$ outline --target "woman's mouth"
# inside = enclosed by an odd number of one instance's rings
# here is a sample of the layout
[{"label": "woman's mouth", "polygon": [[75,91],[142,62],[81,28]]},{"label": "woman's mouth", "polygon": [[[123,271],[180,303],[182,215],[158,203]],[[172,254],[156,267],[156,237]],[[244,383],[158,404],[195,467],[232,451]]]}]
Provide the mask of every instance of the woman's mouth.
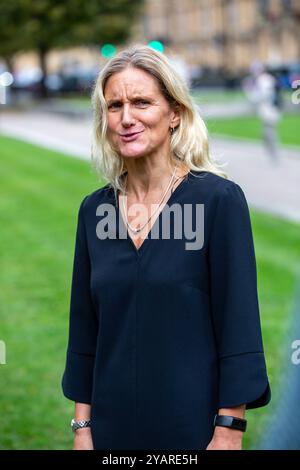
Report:
[{"label": "woman's mouth", "polygon": [[121,139],[126,142],[132,141],[137,139],[135,138],[139,138],[137,137],[144,131],[139,131],[141,132],[130,133],[124,134],[126,135],[121,135]]}]

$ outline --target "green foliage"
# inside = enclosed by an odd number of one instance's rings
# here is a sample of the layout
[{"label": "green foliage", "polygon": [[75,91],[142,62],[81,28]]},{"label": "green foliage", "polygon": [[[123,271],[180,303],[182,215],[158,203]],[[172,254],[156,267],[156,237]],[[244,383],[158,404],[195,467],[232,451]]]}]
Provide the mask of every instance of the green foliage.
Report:
[{"label": "green foliage", "polygon": [[[262,129],[260,120],[255,116],[242,116],[237,118],[215,119],[207,119],[206,121],[208,129],[211,133],[216,134],[233,137],[234,138],[241,138],[253,140],[262,140]],[[284,114],[278,125],[278,130],[279,140],[281,144],[292,145],[300,145],[300,134],[298,130],[299,128],[300,118],[299,114]]]},{"label": "green foliage", "polygon": [[120,43],[128,38],[135,18],[141,13],[144,0],[114,0],[110,2],[95,0],[86,1],[82,0],[40,0],[35,2],[31,0],[0,0],[0,55],[7,57],[14,53],[26,50],[38,50],[47,51],[53,48],[81,45],[96,45],[106,42]]}]

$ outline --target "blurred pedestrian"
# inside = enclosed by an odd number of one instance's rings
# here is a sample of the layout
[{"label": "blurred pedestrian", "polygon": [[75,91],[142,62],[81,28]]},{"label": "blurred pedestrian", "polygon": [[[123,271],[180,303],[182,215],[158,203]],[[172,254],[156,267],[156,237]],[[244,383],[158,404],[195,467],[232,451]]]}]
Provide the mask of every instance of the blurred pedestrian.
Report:
[{"label": "blurred pedestrian", "polygon": [[267,151],[274,163],[278,163],[280,156],[277,130],[277,126],[281,117],[280,102],[280,91],[278,87],[278,80],[268,72],[263,64],[259,63],[255,63],[251,68],[251,75],[244,80],[242,86],[249,100],[255,105],[257,114],[261,120],[263,141]]}]

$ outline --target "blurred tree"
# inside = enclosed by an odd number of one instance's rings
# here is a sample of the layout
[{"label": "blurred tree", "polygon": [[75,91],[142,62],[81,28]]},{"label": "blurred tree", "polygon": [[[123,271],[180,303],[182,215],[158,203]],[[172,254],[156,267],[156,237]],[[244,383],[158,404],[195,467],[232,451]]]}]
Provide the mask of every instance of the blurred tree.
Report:
[{"label": "blurred tree", "polygon": [[20,47],[20,37],[18,36],[20,33],[20,24],[22,23],[20,20],[20,11],[18,10],[19,2],[9,2],[1,0],[0,1],[0,55],[6,63],[8,69],[11,73],[13,72],[12,65],[12,58],[15,53],[19,51]]},{"label": "blurred tree", "polygon": [[114,0],[110,1],[94,0],[38,0],[34,2],[30,0],[0,0],[0,54],[5,60],[11,70],[11,59],[15,53],[31,50],[36,50],[39,56],[40,66],[43,73],[41,88],[41,97],[47,97],[47,89],[45,85],[47,74],[46,60],[47,54],[51,49],[81,45],[88,46],[109,43],[119,44],[123,42],[129,37],[134,20],[142,11],[144,0]]}]

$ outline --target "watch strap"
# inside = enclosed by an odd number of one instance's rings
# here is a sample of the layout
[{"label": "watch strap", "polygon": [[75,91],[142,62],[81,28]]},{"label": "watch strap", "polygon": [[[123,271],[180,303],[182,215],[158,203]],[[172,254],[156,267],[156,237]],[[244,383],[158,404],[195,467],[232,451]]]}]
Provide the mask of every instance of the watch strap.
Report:
[{"label": "watch strap", "polygon": [[78,420],[72,419],[71,422],[71,428],[74,433],[77,429],[85,428],[86,427],[90,427],[91,425],[91,420]]}]

